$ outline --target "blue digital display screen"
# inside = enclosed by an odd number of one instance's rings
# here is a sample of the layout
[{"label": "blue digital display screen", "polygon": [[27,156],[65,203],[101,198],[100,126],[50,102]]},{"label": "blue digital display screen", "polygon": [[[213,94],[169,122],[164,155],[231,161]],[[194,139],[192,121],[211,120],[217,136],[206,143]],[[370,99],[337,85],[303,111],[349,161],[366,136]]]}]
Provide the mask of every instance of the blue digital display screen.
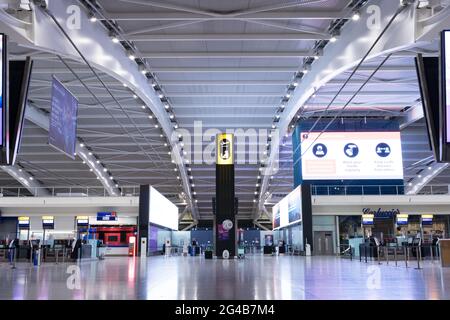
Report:
[{"label": "blue digital display screen", "polygon": [[76,98],[55,78],[53,78],[52,85],[51,110],[49,133],[49,144],[68,155],[69,157],[74,158],[76,143],[77,124],[78,102]]},{"label": "blue digital display screen", "polygon": [[0,145],[3,145],[3,109],[5,105],[4,98],[5,98],[4,94],[4,90],[6,90],[6,70],[5,65],[6,61],[5,48],[5,36],[2,34],[0,34]]}]

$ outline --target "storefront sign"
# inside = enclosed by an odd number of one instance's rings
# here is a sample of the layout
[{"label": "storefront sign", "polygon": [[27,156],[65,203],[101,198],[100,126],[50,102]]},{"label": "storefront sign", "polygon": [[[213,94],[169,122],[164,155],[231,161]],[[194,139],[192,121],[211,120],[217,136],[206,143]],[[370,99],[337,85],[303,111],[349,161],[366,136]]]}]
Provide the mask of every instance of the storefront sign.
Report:
[{"label": "storefront sign", "polygon": [[379,210],[373,210],[370,208],[365,208],[361,211],[363,211],[363,214],[373,214],[374,216],[374,218],[381,219],[388,219],[392,218],[396,215],[400,214],[400,210],[398,209],[383,210],[380,208],[377,209]]},{"label": "storefront sign", "polygon": [[117,215],[115,211],[111,212],[98,212],[97,215],[97,221],[117,221],[118,219]]}]

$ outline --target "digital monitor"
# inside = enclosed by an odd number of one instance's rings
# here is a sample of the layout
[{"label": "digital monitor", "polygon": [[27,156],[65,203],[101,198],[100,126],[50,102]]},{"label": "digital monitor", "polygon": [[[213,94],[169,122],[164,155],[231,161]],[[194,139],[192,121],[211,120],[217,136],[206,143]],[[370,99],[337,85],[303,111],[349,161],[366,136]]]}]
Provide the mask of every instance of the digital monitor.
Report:
[{"label": "digital monitor", "polygon": [[49,144],[74,159],[74,155],[76,146],[77,122],[78,104],[77,100],[63,84],[54,77],[53,78],[52,83],[51,106],[51,110],[49,128]]},{"label": "digital monitor", "polygon": [[408,214],[397,214],[397,219],[396,217],[397,222],[397,226],[408,225]]},{"label": "digital monitor", "polygon": [[302,206],[301,199],[301,186],[299,186],[279,202],[272,208],[273,222],[273,230],[285,227],[296,223],[302,221],[302,214],[301,210]]},{"label": "digital monitor", "polygon": [[149,222],[156,225],[174,230],[178,230],[178,207],[169,200],[163,195],[154,188],[150,186],[149,207]]},{"label": "digital monitor", "polygon": [[365,226],[370,226],[374,225],[374,215],[372,214],[363,214],[362,217],[362,224]]},{"label": "digital monitor", "polygon": [[403,180],[403,167],[400,131],[356,132],[340,132],[330,131],[328,132],[301,132],[301,172],[303,180]]},{"label": "digital monitor", "polygon": [[30,80],[33,62],[29,56],[26,60],[17,60],[9,62],[9,99],[8,103],[9,131],[9,164],[14,165],[20,146],[21,141],[27,101]]},{"label": "digital monitor", "polygon": [[[0,158],[4,158],[5,149],[2,149],[5,147],[6,131],[5,124],[6,114],[7,92],[7,56],[6,39],[6,35],[0,33],[0,147],[2,150]],[[2,159],[2,162],[5,162],[5,159]]]},{"label": "digital monitor", "polygon": [[440,161],[445,162],[450,162],[450,30],[444,30],[441,34],[441,44],[440,67],[440,98],[441,102],[439,110],[440,110],[439,134],[440,146]]},{"label": "digital monitor", "polygon": [[430,148],[433,152],[436,161],[440,161],[439,123],[440,97],[439,93],[440,89],[436,84],[439,83],[439,57],[424,57],[419,53],[415,60],[418,79],[421,96],[423,111],[426,122],[428,134],[428,137]]}]

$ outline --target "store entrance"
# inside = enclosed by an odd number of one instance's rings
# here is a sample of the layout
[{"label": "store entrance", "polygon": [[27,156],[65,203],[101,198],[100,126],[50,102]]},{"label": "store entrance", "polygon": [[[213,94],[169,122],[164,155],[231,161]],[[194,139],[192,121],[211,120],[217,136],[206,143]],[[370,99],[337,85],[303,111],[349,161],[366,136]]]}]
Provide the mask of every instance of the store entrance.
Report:
[{"label": "store entrance", "polygon": [[389,242],[389,239],[394,238],[395,238],[395,219],[393,218],[375,218],[374,220],[374,224],[372,230],[372,235],[376,237],[381,241],[385,242]]}]

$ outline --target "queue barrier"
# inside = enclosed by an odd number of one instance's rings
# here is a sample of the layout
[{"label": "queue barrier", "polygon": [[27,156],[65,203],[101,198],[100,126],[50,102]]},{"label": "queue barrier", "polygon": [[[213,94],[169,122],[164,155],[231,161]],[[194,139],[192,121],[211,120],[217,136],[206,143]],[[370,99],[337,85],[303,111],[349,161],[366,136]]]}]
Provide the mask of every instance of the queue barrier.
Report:
[{"label": "queue barrier", "polygon": [[386,263],[387,266],[391,261],[398,267],[399,261],[403,260],[406,268],[412,266],[411,262],[415,260],[417,264],[415,269],[422,269],[422,263],[426,257],[430,257],[430,261],[433,263],[439,256],[439,246],[431,244],[411,245],[403,245],[399,246],[398,244],[394,245],[377,246],[365,243],[359,245],[360,252],[359,261],[362,262],[368,263],[368,261],[377,261],[378,264]]}]

